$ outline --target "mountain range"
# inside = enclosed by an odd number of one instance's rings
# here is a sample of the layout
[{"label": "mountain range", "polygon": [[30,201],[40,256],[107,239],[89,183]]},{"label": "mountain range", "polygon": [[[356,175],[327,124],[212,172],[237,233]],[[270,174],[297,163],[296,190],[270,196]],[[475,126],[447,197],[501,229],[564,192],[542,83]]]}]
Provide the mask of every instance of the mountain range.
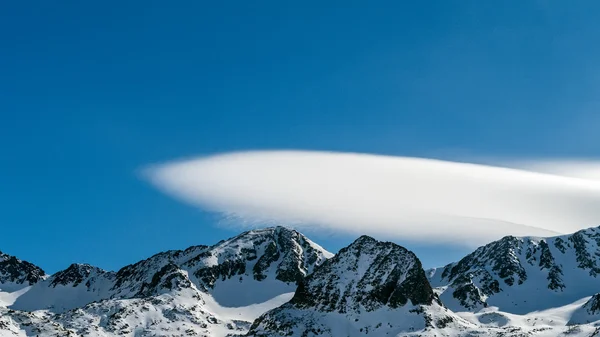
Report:
[{"label": "mountain range", "polygon": [[334,255],[297,231],[282,226],[248,231],[210,246],[200,245],[181,250],[163,252],[114,272],[83,264],[76,264],[49,276],[38,266],[0,251],[0,336],[336,336],[600,336],[600,228],[591,228],[568,235],[544,238],[508,236],[478,248],[460,260],[440,268],[424,270],[417,256],[407,249],[391,242],[381,242],[363,235]]}]

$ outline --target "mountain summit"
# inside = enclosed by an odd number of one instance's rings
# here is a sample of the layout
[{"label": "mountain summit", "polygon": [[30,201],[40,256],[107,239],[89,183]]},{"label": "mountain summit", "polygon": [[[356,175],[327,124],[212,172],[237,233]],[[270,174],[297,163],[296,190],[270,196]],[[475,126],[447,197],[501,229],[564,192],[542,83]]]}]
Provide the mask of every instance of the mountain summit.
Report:
[{"label": "mountain summit", "polygon": [[14,291],[34,284],[42,280],[47,277],[44,271],[39,267],[29,262],[21,260],[13,256],[0,252],[0,291]]},{"label": "mountain summit", "polygon": [[430,286],[419,260],[413,253],[398,245],[388,242],[380,242],[368,236],[362,236],[318,268],[301,283],[290,302],[265,314],[255,321],[249,333],[250,336],[272,336],[279,335],[300,336],[313,335],[332,336],[391,335],[430,328],[445,329],[448,325],[467,324],[444,308]]},{"label": "mountain summit", "polygon": [[443,290],[440,297],[449,308],[456,311],[474,311],[491,306],[507,312],[522,314],[538,310],[565,305],[600,291],[600,227],[582,230],[570,235],[542,238],[508,236],[479,248],[456,263],[450,264],[442,268],[428,272],[432,285]]},{"label": "mountain summit", "polygon": [[[114,272],[107,271],[85,264],[75,264],[47,278],[39,278],[26,293],[20,295],[9,305],[10,309],[22,312],[19,320],[30,326],[38,326],[38,330],[60,333],[61,329],[71,330],[81,335],[93,335],[86,321],[105,322],[95,328],[104,335],[111,336],[115,334],[126,335],[142,329],[146,331],[175,331],[189,325],[186,329],[202,335],[212,335],[217,331],[244,332],[258,315],[287,301],[304,278],[333,255],[298,232],[284,227],[274,227],[248,231],[212,246],[194,246],[184,250],[163,252]],[[60,329],[46,324],[25,312],[40,312],[45,309],[44,319],[53,321]],[[117,312],[104,319],[105,312]]]}]

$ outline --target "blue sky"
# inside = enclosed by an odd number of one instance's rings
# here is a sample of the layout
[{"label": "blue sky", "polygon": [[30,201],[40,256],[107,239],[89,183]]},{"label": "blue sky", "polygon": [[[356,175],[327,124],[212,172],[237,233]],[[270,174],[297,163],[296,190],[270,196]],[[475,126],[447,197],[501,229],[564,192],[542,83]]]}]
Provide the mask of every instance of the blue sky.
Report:
[{"label": "blue sky", "polygon": [[[213,226],[220,218],[171,199],[138,178],[137,170],[145,165],[180,158],[235,150],[268,149],[333,150],[444,158],[459,156],[583,158],[598,158],[600,54],[599,2],[503,1],[358,2],[346,1],[289,3],[264,1],[259,4],[246,2],[113,2],[5,2],[0,5],[0,192],[0,250],[37,263],[52,273],[74,262],[86,262],[113,270],[162,250],[183,248],[195,244],[211,244],[237,232]],[[465,253],[465,249],[409,244],[428,267],[453,260]],[[314,233],[314,239],[333,251],[350,242],[352,237]]]}]

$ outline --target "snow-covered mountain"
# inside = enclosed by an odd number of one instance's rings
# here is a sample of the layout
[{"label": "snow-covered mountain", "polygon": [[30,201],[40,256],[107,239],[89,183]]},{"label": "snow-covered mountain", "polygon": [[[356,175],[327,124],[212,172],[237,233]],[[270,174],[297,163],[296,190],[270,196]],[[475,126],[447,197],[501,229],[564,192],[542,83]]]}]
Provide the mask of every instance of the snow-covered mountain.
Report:
[{"label": "snow-covered mountain", "polygon": [[109,289],[115,278],[115,272],[108,272],[96,267],[86,264],[72,264],[67,269],[60,271],[45,279],[38,282],[29,289],[30,290],[18,297],[10,307],[14,309],[30,311],[45,309],[55,312],[62,312],[71,309],[83,306],[89,303],[109,298],[111,295]]},{"label": "snow-covered mountain", "polygon": [[47,276],[41,268],[29,262],[21,260],[13,256],[0,252],[0,292],[12,292],[32,285],[46,278]]},{"label": "snow-covered mountain", "polygon": [[442,268],[428,271],[428,275],[433,286],[439,288],[441,301],[453,311],[476,311],[486,307],[496,307],[505,312],[520,314],[566,305],[585,297],[600,292],[600,228],[589,228],[570,235],[542,238],[508,236],[479,248],[456,263],[450,264]]},{"label": "snow-covered mountain", "polygon": [[300,284],[291,301],[263,315],[255,321],[249,333],[250,336],[274,336],[278,335],[293,336],[319,335],[324,336],[361,336],[367,334],[378,336],[390,335],[395,336],[401,333],[421,332],[428,329],[444,330],[450,327],[458,329],[471,325],[444,308],[429,283],[419,260],[413,253],[393,243],[377,241],[367,236],[362,236],[349,246],[343,249],[334,257],[326,262]]},{"label": "snow-covered mountain", "polygon": [[246,232],[212,246],[195,246],[184,250],[164,252],[115,272],[108,272],[89,265],[75,264],[47,278],[41,278],[3,310],[6,317],[10,317],[11,321],[0,322],[0,332],[4,323],[5,330],[42,332],[73,330],[77,335],[106,336],[136,334],[155,334],[159,331],[181,332],[188,335],[224,335],[230,332],[244,333],[253,320],[261,314],[289,300],[300,281],[317,266],[323,263],[331,254],[296,231],[278,227]]},{"label": "snow-covered mountain", "polygon": [[[21,260],[13,256],[0,252],[0,308],[12,305],[18,297],[27,292],[33,284],[43,280],[48,277],[44,271],[39,267],[29,262]],[[0,326],[0,331],[2,330]]]},{"label": "snow-covered mountain", "polygon": [[410,251],[393,243],[377,241],[364,235],[334,256],[296,231],[280,227],[249,231],[211,246],[194,246],[187,249],[163,252],[114,272],[83,264],[75,264],[50,276],[31,263],[0,253],[0,337],[51,336],[242,336],[363,336],[525,336],[550,337],[566,335],[577,337],[600,335],[600,228],[592,228],[569,235],[547,238],[507,237],[484,246],[457,262],[442,268],[424,271],[418,258]]}]

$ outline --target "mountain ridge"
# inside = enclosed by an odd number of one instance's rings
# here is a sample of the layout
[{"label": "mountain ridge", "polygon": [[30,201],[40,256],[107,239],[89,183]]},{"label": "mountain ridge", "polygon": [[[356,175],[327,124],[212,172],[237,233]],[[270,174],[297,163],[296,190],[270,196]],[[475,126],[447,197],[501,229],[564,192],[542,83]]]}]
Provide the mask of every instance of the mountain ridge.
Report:
[{"label": "mountain ridge", "polygon": [[[293,336],[361,336],[365,334],[376,336],[526,336],[549,337],[564,333],[579,337],[597,334],[595,325],[600,324],[599,284],[600,228],[591,228],[567,235],[544,238],[508,236],[478,248],[458,261],[436,269],[424,270],[417,256],[410,250],[391,242],[381,242],[365,234],[333,255],[295,230],[278,226],[247,231],[212,245],[201,245],[161,252],[115,271],[106,271],[88,264],[76,263],[52,275],[46,275],[39,267],[6,254],[3,261],[10,261],[12,280],[19,280],[18,286],[8,289],[0,278],[0,336],[88,336],[92,337],[143,336],[279,336],[283,333]],[[544,309],[530,314],[527,301],[538,302]],[[561,304],[554,300],[555,293],[565,300]],[[10,275],[7,271],[0,268],[0,275]],[[510,297],[516,305],[502,300]]]},{"label": "mountain ridge", "polygon": [[460,260],[437,269],[428,271],[430,281],[434,287],[445,288],[439,297],[454,311],[481,309],[490,306],[498,307],[502,310],[515,313],[524,313],[541,309],[552,304],[564,305],[598,291],[596,283],[600,282],[600,268],[598,260],[600,253],[600,227],[592,227],[571,234],[544,238],[538,237],[522,237],[508,236],[480,247]]},{"label": "mountain ridge", "polygon": [[27,261],[21,260],[14,256],[4,253],[0,250],[0,283],[3,288],[0,288],[0,290],[6,289],[15,290],[32,285],[48,277],[44,270],[37,266]]},{"label": "mountain ridge", "polygon": [[[105,336],[137,334],[142,330],[154,335],[157,331],[178,331],[186,327],[184,331],[210,336],[216,331],[245,332],[256,314],[248,309],[245,317],[235,318],[227,304],[239,309],[250,304],[260,304],[260,310],[265,311],[280,304],[282,296],[295,290],[298,281],[326,259],[332,255],[297,231],[278,226],[259,230],[250,230],[211,246],[200,245],[181,250],[173,250],[156,254],[149,258],[126,266],[116,272],[108,271],[86,264],[74,264],[29,286],[27,291],[17,296],[4,310],[6,316],[18,319],[4,324],[17,330],[35,326],[35,332],[64,334],[67,330],[79,334]],[[95,322],[91,331],[87,322]],[[149,320],[156,324],[147,326]]]},{"label": "mountain ridge", "polygon": [[[467,322],[446,311],[429,284],[419,260],[412,252],[391,242],[380,242],[368,236],[361,236],[356,240],[322,265],[302,282],[289,302],[264,314],[255,321],[249,331],[249,336],[300,335],[311,334],[329,336],[358,336],[367,333],[396,335],[431,328],[443,329],[452,324],[470,326]],[[390,317],[395,316],[404,316],[400,323]],[[383,317],[373,318],[373,313],[378,313]]]}]

